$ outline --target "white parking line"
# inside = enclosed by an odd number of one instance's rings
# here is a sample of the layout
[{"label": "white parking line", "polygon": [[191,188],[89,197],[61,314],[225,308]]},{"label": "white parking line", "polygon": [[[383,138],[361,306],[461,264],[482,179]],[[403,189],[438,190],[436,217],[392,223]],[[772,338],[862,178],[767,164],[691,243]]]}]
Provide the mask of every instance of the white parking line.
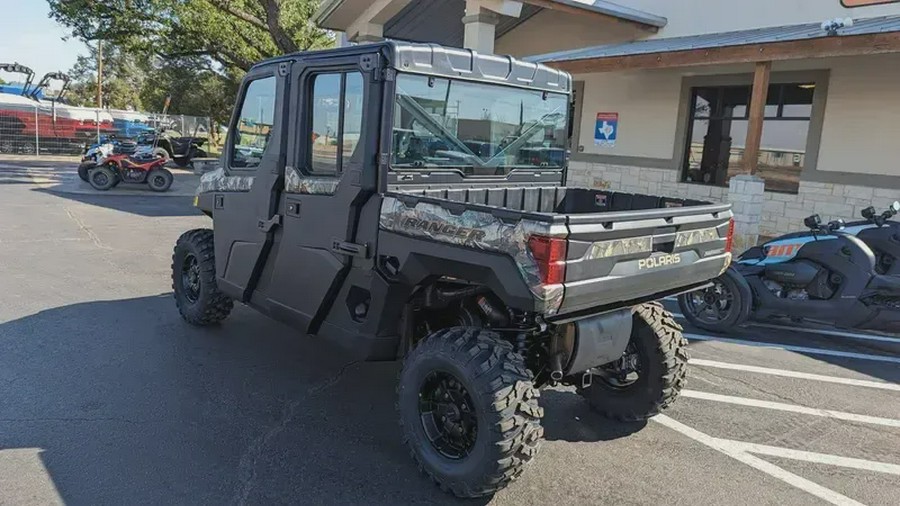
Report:
[{"label": "white parking line", "polygon": [[900,364],[900,357],[896,357],[848,352],[816,348],[773,343],[761,342],[689,333],[685,333],[684,337],[692,341],[713,341],[739,345],[776,349],[814,355],[831,356],[863,360],[875,361]]},{"label": "white parking line", "polygon": [[735,364],[703,359],[690,359],[690,365],[763,374],[790,378],[803,379],[831,383],[887,390],[900,391],[900,384],[896,384],[876,381],[852,379],[778,369],[754,366],[739,364]]},{"label": "white parking line", "polygon": [[736,442],[715,438],[694,429],[661,414],[652,418],[652,420],[680,433],[702,444],[797,488],[832,504],[843,506],[847,505],[862,506],[859,502],[781,468],[746,452]]},{"label": "white parking line", "polygon": [[731,404],[804,414],[847,421],[892,427],[900,428],[900,420],[844,412],[832,410],[821,409],[784,403],[710,393],[691,390],[682,390],[680,395],[686,398],[691,398]]},{"label": "white parking line", "polygon": [[750,322],[749,324],[755,327],[769,328],[779,330],[783,330],[842,337],[846,337],[856,339],[900,344],[900,338],[885,336],[874,334],[868,334],[842,331],[827,329],[821,329],[797,327],[765,323]]},{"label": "white parking line", "polygon": [[862,470],[871,471],[900,476],[900,465],[860,459],[804,451],[758,444],[754,443],[745,443],[734,441],[735,446],[749,453],[829,465]]},{"label": "white parking line", "polygon": [[[804,328],[804,327],[780,325],[767,323],[755,322],[747,322],[746,325],[754,327],[767,328],[778,330],[792,331],[806,333],[850,338],[855,339],[900,344],[900,338],[873,334],[869,334],[826,329]],[[682,313],[674,312],[669,312],[676,318],[684,320],[685,318]]]}]

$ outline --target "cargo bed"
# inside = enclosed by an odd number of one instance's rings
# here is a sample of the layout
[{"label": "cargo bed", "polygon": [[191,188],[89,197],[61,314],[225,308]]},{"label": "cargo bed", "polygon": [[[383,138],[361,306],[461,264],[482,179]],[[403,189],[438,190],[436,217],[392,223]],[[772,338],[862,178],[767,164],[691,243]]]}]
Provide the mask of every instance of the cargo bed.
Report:
[{"label": "cargo bed", "polygon": [[[509,230],[509,234],[520,234],[519,247],[529,248],[529,236],[516,231],[527,229],[541,236],[564,241],[564,258],[553,261],[562,265],[563,278],[549,280],[560,295],[555,314],[560,315],[610,309],[662,297],[718,276],[730,264],[729,235],[732,215],[729,205],[686,199],[557,186],[540,187],[452,188],[399,188],[385,195],[402,201],[407,208],[419,208],[420,204],[439,207],[447,213],[442,219],[449,222],[454,216],[482,227],[499,226],[489,220],[472,218],[487,214]],[[540,264],[542,260],[530,255],[531,259]],[[488,244],[483,249],[500,249]],[[524,220],[529,226],[515,226]]]}]

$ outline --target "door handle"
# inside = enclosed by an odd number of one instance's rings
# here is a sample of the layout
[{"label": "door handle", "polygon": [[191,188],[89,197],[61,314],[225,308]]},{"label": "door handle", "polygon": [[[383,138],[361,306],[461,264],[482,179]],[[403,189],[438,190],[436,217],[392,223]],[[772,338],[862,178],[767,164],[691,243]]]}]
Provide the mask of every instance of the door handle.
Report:
[{"label": "door handle", "polygon": [[334,253],[361,258],[368,258],[368,248],[366,244],[358,244],[342,241],[338,239],[332,239],[332,250]]}]

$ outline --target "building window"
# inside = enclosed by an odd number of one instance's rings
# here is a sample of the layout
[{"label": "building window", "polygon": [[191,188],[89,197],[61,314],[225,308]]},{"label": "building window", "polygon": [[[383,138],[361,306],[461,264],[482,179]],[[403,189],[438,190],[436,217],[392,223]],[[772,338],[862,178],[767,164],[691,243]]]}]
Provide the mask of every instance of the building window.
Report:
[{"label": "building window", "polygon": [[[751,86],[692,87],[688,141],[683,177],[684,182],[726,186],[731,177],[742,172],[742,163],[749,118],[748,114]],[[797,193],[801,171],[804,167],[815,85],[811,83],[770,84],[766,104],[757,175],[765,180],[767,191]]]}]

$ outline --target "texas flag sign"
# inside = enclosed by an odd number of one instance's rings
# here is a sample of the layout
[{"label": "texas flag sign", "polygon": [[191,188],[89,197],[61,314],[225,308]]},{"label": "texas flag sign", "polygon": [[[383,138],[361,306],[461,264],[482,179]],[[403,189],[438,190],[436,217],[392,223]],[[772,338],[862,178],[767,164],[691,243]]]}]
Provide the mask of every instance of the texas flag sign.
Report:
[{"label": "texas flag sign", "polygon": [[618,113],[597,113],[594,135],[594,139],[595,145],[610,146],[614,146],[616,142],[618,129]]}]

